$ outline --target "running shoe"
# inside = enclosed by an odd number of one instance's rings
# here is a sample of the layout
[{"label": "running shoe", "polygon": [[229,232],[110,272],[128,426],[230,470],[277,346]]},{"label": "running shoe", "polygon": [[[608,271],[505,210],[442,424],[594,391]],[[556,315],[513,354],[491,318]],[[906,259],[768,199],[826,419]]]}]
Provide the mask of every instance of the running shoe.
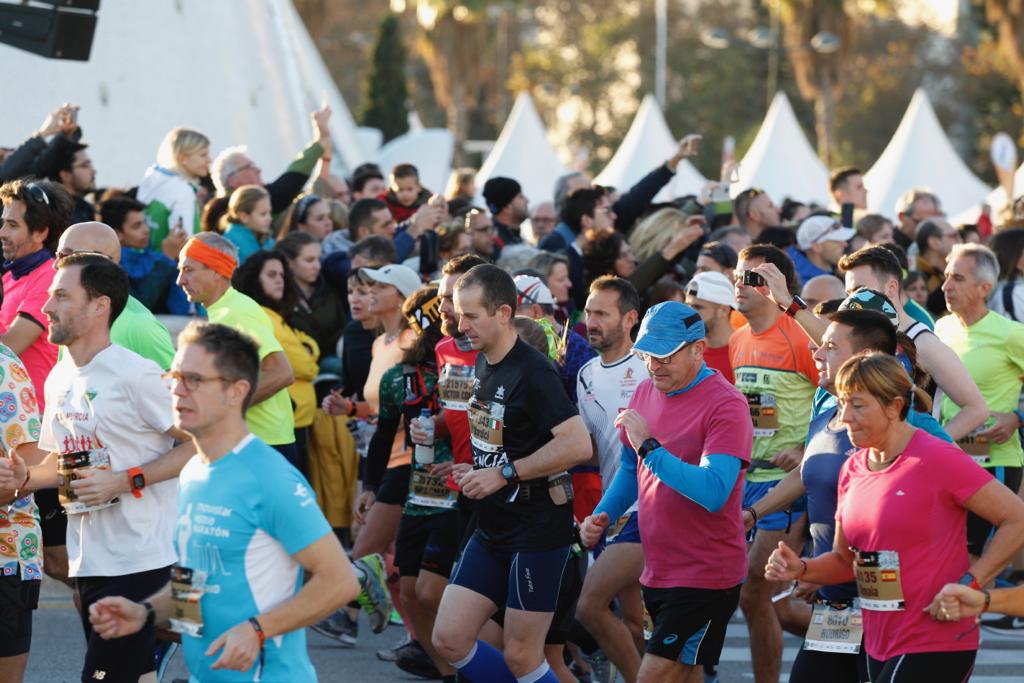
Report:
[{"label": "running shoe", "polygon": [[1012,638],[1024,638],[1024,618],[1009,616],[996,617],[995,615],[983,615],[980,624],[981,628],[990,633]]},{"label": "running shoe", "polygon": [[393,608],[389,619],[389,625],[404,626],[404,621],[401,616],[397,609]]},{"label": "running shoe", "polygon": [[378,552],[358,559],[354,563],[363,573],[362,589],[357,599],[369,618],[371,629],[374,634],[379,634],[386,628],[393,606],[387,583],[386,565],[383,557]]},{"label": "running shoe", "polygon": [[408,645],[397,652],[396,666],[402,671],[427,680],[442,680],[441,673],[422,647],[417,641],[413,641]]},{"label": "running shoe", "polygon": [[391,648],[377,650],[376,655],[379,660],[384,661],[392,662],[396,661],[400,653],[403,652],[413,644],[411,637],[406,631],[403,638]]},{"label": "running shoe", "polygon": [[346,646],[351,647],[357,643],[358,631],[358,623],[348,613],[346,608],[341,608],[333,613],[323,620],[311,626],[314,631],[337,641]]},{"label": "running shoe", "polygon": [[590,679],[593,683],[614,683],[617,677],[617,671],[614,665],[600,649],[598,649],[589,654],[583,653],[583,658],[591,668]]}]

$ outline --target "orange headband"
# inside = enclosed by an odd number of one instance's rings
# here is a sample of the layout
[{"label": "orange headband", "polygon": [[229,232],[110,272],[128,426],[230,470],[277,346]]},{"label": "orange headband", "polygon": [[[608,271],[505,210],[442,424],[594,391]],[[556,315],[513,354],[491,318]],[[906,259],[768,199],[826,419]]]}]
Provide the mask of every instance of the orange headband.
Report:
[{"label": "orange headband", "polygon": [[183,258],[190,258],[204,265],[225,278],[230,279],[237,266],[236,261],[230,256],[193,237],[187,241],[181,253]]}]

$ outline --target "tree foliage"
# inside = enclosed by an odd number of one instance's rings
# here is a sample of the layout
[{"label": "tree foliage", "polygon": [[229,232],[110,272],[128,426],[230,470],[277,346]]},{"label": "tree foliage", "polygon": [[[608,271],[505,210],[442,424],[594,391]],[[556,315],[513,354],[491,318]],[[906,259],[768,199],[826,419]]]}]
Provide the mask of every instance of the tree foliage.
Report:
[{"label": "tree foliage", "polygon": [[360,124],[377,128],[382,131],[385,142],[405,133],[408,129],[408,93],[406,85],[406,49],[402,41],[401,27],[397,16],[390,14],[384,17],[380,23],[369,69],[366,71],[364,105],[359,117]]}]

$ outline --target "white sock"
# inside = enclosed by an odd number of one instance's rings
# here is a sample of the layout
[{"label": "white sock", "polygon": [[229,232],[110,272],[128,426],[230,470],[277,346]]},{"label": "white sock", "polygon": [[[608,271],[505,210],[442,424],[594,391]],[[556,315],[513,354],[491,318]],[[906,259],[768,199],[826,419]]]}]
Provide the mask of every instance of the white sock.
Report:
[{"label": "white sock", "polygon": [[546,660],[540,666],[533,671],[523,676],[517,678],[517,683],[536,683],[550,671],[550,667]]}]

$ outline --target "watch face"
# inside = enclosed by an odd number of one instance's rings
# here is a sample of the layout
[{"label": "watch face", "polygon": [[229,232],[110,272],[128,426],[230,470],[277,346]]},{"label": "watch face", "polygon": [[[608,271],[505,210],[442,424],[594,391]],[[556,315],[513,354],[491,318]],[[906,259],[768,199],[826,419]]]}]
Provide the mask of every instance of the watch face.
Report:
[{"label": "watch face", "polygon": [[511,463],[507,463],[501,467],[501,473],[506,480],[510,480],[514,478],[515,471],[513,466]]},{"label": "watch face", "polygon": [[134,488],[139,489],[144,488],[144,477],[141,475],[134,475],[132,482]]}]

